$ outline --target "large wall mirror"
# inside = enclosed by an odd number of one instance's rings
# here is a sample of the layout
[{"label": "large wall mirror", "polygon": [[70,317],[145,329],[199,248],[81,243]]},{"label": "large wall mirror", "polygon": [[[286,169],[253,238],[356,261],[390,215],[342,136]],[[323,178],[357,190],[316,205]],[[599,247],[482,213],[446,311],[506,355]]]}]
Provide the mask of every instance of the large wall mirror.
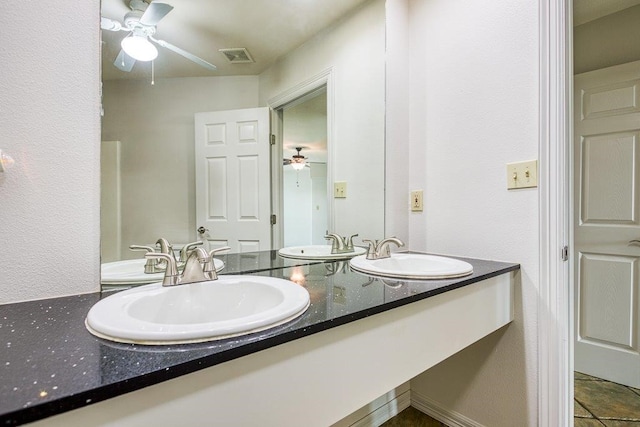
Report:
[{"label": "large wall mirror", "polygon": [[[144,254],[130,250],[129,245],[153,245],[160,236],[177,246],[204,238],[214,245],[226,242],[218,234],[216,219],[232,216],[247,220],[235,225],[244,231],[251,221],[269,221],[275,212],[279,217],[264,243],[245,239],[232,246],[238,252],[280,248],[286,241],[318,243],[327,231],[344,235],[359,234],[359,238],[381,238],[384,234],[385,0],[324,0],[320,1],[260,0],[156,1],[173,5],[172,9],[160,4],[147,14],[148,3],[141,0],[103,0],[102,5],[102,210],[102,263],[138,258]],[[244,126],[254,120],[239,118],[235,125],[240,143],[268,144],[250,159],[246,154],[234,179],[226,175],[232,167],[230,159],[224,172],[211,161],[203,160],[197,144],[212,145],[227,143],[219,112],[268,111],[266,140],[261,139],[262,126]],[[122,52],[122,39],[130,39],[157,53],[155,60],[136,60]],[[297,147],[302,147],[301,153],[308,165],[300,172],[289,171]],[[285,131],[288,116],[309,124],[309,130]],[[139,21],[141,17],[153,30],[113,31]],[[334,198],[334,182],[346,183],[346,197]],[[202,205],[209,222],[203,235],[198,232]],[[198,182],[214,195],[203,202]],[[266,200],[254,195],[259,186],[268,192]],[[196,117],[210,117],[215,117],[197,128]],[[198,162],[209,163],[203,175],[198,175]],[[325,132],[318,132],[318,120],[324,120]],[[225,188],[217,188],[223,180],[229,185]],[[251,168],[259,163],[260,175]],[[272,146],[271,134],[278,136]],[[297,97],[310,103],[296,102]]]}]

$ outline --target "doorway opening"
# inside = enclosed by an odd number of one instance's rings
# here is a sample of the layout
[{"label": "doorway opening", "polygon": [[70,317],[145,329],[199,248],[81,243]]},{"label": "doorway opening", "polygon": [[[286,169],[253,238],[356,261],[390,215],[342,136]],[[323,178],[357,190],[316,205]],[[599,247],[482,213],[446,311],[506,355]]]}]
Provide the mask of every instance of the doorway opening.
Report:
[{"label": "doorway opening", "polygon": [[568,59],[573,63],[573,121],[566,124],[573,129],[572,142],[568,150],[571,176],[569,183],[572,200],[570,207],[572,241],[571,246],[572,259],[570,285],[572,290],[573,322],[573,400],[575,425],[596,425],[602,419],[606,423],[640,422],[640,291],[639,282],[640,250],[630,243],[640,235],[638,183],[640,120],[640,110],[637,105],[637,82],[640,77],[640,52],[632,43],[640,33],[636,28],[640,18],[640,2],[601,2],[599,12],[580,1],[573,0],[572,56]]},{"label": "doorway opening", "polygon": [[326,85],[282,107],[277,114],[282,120],[282,203],[281,222],[283,243],[284,247],[311,245],[320,245],[325,243],[324,237],[327,233],[329,220],[327,180],[328,155],[327,136],[327,100]]}]

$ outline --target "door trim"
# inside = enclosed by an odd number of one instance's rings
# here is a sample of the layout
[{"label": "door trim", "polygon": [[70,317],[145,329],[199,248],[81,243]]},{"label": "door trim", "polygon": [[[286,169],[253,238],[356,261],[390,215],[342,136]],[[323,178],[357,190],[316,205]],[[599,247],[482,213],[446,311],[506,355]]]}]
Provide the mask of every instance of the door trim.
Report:
[{"label": "door trim", "polygon": [[[272,130],[275,136],[276,144],[272,147],[272,206],[273,212],[277,217],[277,224],[272,229],[272,239],[274,250],[283,246],[283,225],[281,220],[283,212],[283,204],[282,191],[283,185],[282,166],[282,116],[280,110],[286,105],[325,86],[326,86],[327,104],[327,190],[328,202],[327,207],[329,214],[327,225],[329,231],[334,230],[335,214],[333,194],[334,176],[333,169],[335,164],[334,135],[335,99],[334,68],[329,67],[319,73],[272,97],[267,100],[267,106],[273,111]],[[275,187],[279,191],[273,191]]]},{"label": "door trim", "polygon": [[573,73],[572,20],[572,0],[540,0],[539,5],[539,72],[540,78],[539,149],[539,245],[538,360],[538,426],[568,426],[573,424],[573,291],[570,285],[570,262],[563,261],[561,256],[562,248],[566,246],[573,251],[571,228],[571,185],[569,156],[572,138],[572,77]]}]

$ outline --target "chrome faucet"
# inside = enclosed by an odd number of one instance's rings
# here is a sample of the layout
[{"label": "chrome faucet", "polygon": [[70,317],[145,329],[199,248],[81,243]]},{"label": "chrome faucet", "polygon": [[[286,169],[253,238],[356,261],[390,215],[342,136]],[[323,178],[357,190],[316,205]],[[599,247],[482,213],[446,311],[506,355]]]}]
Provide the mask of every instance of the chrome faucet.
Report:
[{"label": "chrome faucet", "polygon": [[180,253],[178,261],[178,265],[186,263],[189,253],[192,250],[196,247],[203,245],[203,241],[197,241],[195,242],[189,243],[184,245],[180,251]]},{"label": "chrome faucet", "polygon": [[366,255],[366,259],[372,260],[388,258],[392,255],[391,254],[389,243],[393,243],[400,247],[404,246],[404,243],[399,239],[395,237],[390,237],[384,239],[380,241],[374,240],[363,240],[363,242],[367,243],[368,247]]},{"label": "chrome faucet", "polygon": [[198,247],[191,251],[187,258],[184,268],[181,274],[179,273],[175,256],[159,252],[150,252],[145,255],[146,258],[159,259],[165,262],[167,266],[162,284],[162,286],[173,286],[191,283],[202,282],[211,280],[205,273],[204,265],[206,266],[210,261],[210,257],[204,249]]},{"label": "chrome faucet", "polygon": [[347,238],[334,233],[330,233],[325,235],[325,239],[333,241],[332,242],[331,254],[336,254],[352,252],[354,251],[353,240],[354,237],[358,236],[358,234],[355,234]]},{"label": "chrome faucet", "polygon": [[[147,258],[144,268],[144,274],[152,274],[166,271],[165,268],[158,265],[158,259]],[[133,251],[139,251],[143,250],[149,253],[154,253],[155,249],[149,246],[137,245],[130,245],[129,249]]]}]

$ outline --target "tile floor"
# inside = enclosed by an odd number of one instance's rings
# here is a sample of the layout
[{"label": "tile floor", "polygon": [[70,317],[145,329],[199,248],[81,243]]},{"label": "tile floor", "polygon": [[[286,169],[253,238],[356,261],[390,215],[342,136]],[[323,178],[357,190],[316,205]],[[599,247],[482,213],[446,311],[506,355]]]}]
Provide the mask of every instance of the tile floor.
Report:
[{"label": "tile floor", "polygon": [[574,381],[574,427],[603,427],[640,427],[640,389],[629,387],[590,376],[579,372],[575,372]]},{"label": "tile floor", "polygon": [[[581,373],[575,371],[574,382],[574,427],[640,427],[640,390],[604,380]],[[388,421],[381,425],[381,427],[446,427],[446,425],[424,414],[413,407],[409,407]]]},{"label": "tile floor", "polygon": [[414,408],[410,406],[391,419],[382,424],[380,427],[447,427],[446,425],[434,419]]}]

